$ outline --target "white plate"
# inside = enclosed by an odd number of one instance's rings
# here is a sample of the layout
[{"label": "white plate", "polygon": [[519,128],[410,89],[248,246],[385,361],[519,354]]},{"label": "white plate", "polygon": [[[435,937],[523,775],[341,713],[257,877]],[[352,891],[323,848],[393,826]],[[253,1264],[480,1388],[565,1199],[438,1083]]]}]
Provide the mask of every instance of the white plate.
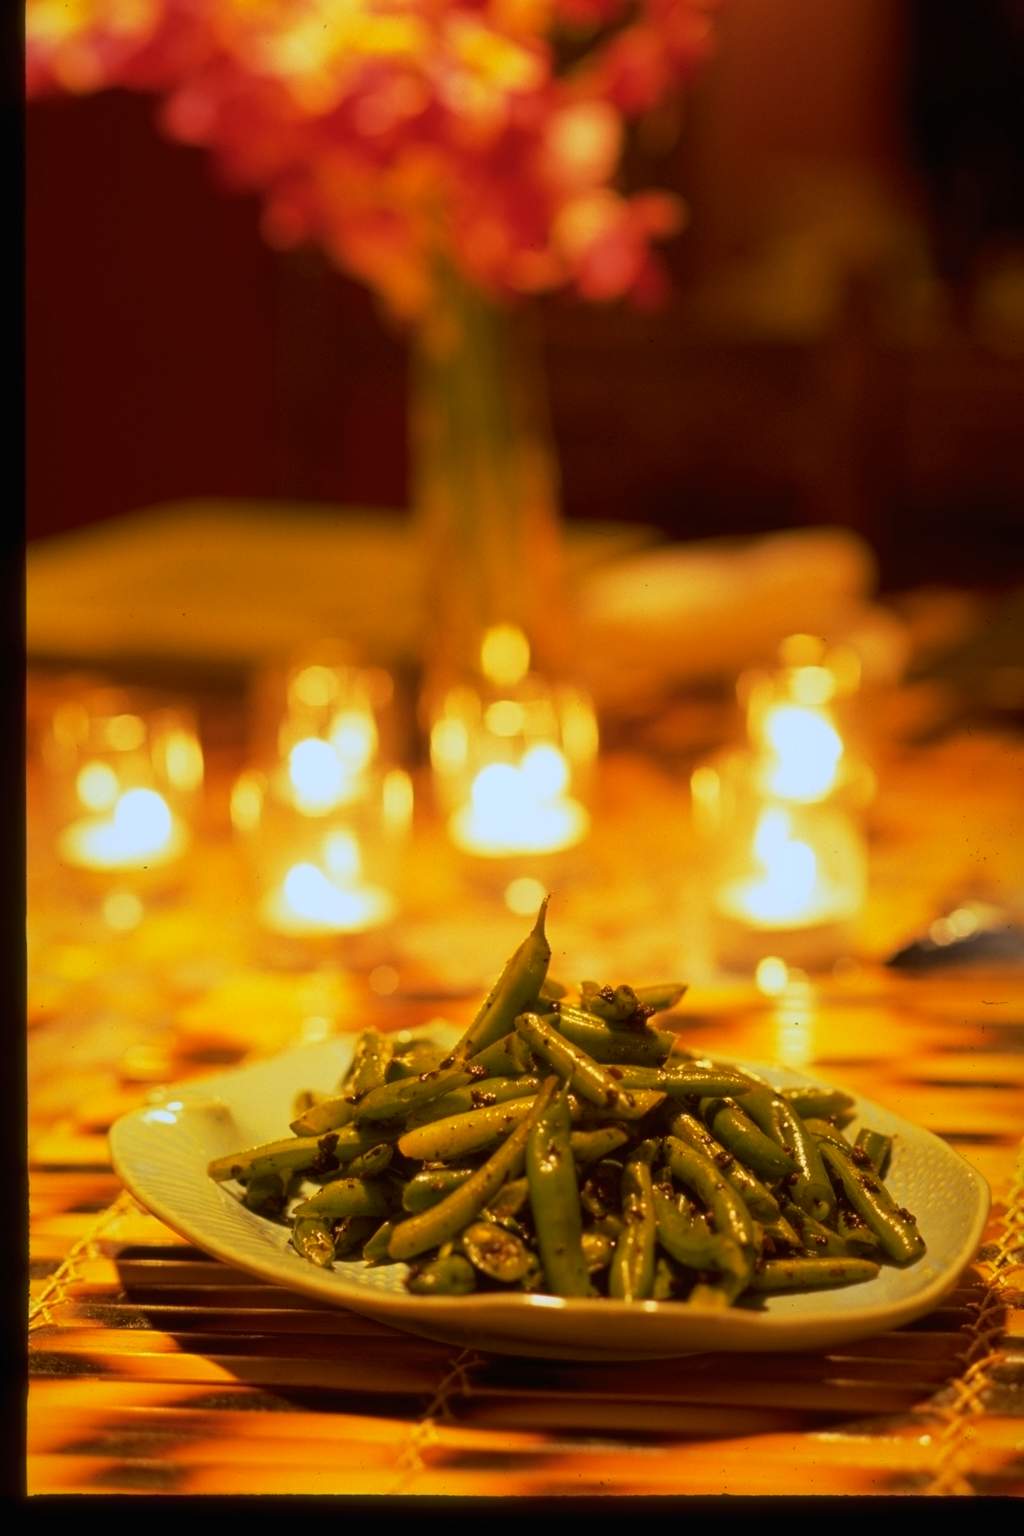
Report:
[{"label": "white plate", "polygon": [[[857,1099],[853,1132],[863,1123],[893,1136],[894,1145],[887,1185],[898,1202],[914,1212],[928,1247],[923,1259],[905,1269],[886,1267],[870,1282],[839,1290],[766,1296],[759,1310],[743,1305],[721,1312],[670,1302],[627,1303],[608,1299],[569,1300],[532,1294],[479,1293],[453,1298],[412,1296],[403,1288],[404,1264],[370,1267],[357,1259],[321,1271],[290,1248],[287,1229],[247,1211],[232,1190],[209,1179],[206,1168],[212,1158],[287,1135],[293,1097],[302,1089],[332,1090],[350,1058],[355,1035],[308,1045],[217,1077],[161,1091],[150,1105],[121,1118],[110,1131],[114,1167],[132,1194],[165,1224],[216,1258],[267,1281],[431,1338],[503,1353],[573,1359],[634,1359],[713,1351],[781,1351],[822,1349],[898,1327],[930,1311],[950,1289],[977,1249],[988,1212],[990,1192],[981,1176],[945,1143],[868,1100]],[[738,1062],[780,1088],[821,1081],[786,1069]],[[430,1035],[446,1047],[458,1033],[434,1028]]]}]

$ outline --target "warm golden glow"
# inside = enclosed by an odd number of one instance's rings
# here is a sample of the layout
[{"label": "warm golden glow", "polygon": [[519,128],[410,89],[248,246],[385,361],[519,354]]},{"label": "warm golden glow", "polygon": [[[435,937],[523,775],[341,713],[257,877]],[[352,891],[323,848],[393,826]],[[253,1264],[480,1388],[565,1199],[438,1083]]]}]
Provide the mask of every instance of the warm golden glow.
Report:
[{"label": "warm golden glow", "polygon": [[324,839],[324,859],[327,870],[331,877],[340,884],[349,884],[361,874],[362,864],[358,842],[352,834],[344,831],[334,831]]},{"label": "warm golden glow", "polygon": [[131,892],[120,891],[110,893],[102,902],[102,914],[106,925],[116,932],[129,932],[136,928],[143,918],[144,910],[142,903],[138,896]]},{"label": "warm golden glow", "polygon": [[528,641],[522,630],[513,625],[501,624],[488,629],[484,635],[481,647],[481,668],[485,677],[497,686],[512,687],[521,682],[528,672],[530,664],[530,649]]},{"label": "warm golden glow", "polygon": [[386,774],[382,786],[382,816],[385,827],[390,834],[402,833],[408,830],[412,820],[414,804],[413,782],[408,773],[400,769],[393,769]]},{"label": "warm golden glow", "polygon": [[315,709],[327,706],[337,694],[338,688],[337,674],[332,668],[318,664],[303,668],[290,680],[289,693],[293,704]]},{"label": "warm golden glow", "polygon": [[289,868],[278,896],[271,904],[268,915],[272,925],[282,931],[296,933],[352,932],[378,925],[389,917],[393,909],[391,898],[381,889],[354,883],[358,878],[358,867],[352,871],[351,881],[347,878],[332,879],[313,862],[300,862]]},{"label": "warm golden glow", "polygon": [[589,763],[596,757],[599,743],[598,725],[595,713],[589,699],[577,693],[564,702],[562,727],[563,739],[567,754],[572,762],[579,764]]},{"label": "warm golden glow", "polygon": [[722,785],[721,776],[717,770],[708,765],[703,765],[695,769],[691,775],[691,794],[694,823],[698,829],[707,835],[712,835],[717,832],[720,815]]},{"label": "warm golden glow", "polygon": [[329,742],[349,776],[357,774],[368,765],[376,752],[378,744],[378,736],[376,724],[372,715],[366,711],[349,710],[341,712],[332,721],[329,733]]},{"label": "warm golden glow", "polygon": [[258,826],[262,813],[264,794],[264,788],[261,776],[250,772],[240,776],[233,787],[230,804],[230,815],[233,826],[240,832],[251,832]]},{"label": "warm golden glow", "polygon": [[504,763],[489,764],[476,775],[471,788],[470,803],[455,814],[451,823],[452,838],[463,850],[488,856],[501,856],[518,852],[544,852],[561,850],[577,843],[584,837],[590,824],[586,811],[578,802],[563,795],[570,779],[563,755],[552,746],[537,746],[526,753],[520,766]]},{"label": "warm golden glow", "polygon": [[512,737],[522,733],[525,722],[525,713],[522,705],[513,700],[499,700],[489,705],[485,712],[484,720],[488,730],[499,737]]},{"label": "warm golden glow", "polygon": [[440,774],[456,774],[466,766],[469,744],[467,728],[461,720],[450,717],[443,717],[435,722],[431,730],[430,749],[432,766]]},{"label": "warm golden glow", "polygon": [[828,703],[836,693],[836,679],[832,672],[824,666],[808,666],[794,669],[789,679],[790,691],[795,702],[810,708],[816,708]]},{"label": "warm golden glow", "polygon": [[165,745],[165,757],[167,776],[174,787],[184,792],[189,792],[198,788],[203,779],[203,755],[197,739],[190,732],[176,728],[168,734]]},{"label": "warm golden glow", "polygon": [[755,979],[758,988],[765,996],[779,996],[785,991],[789,974],[788,968],[784,960],[775,956],[766,956],[759,961],[756,968]]},{"label": "warm golden glow", "polygon": [[521,877],[511,881],[506,888],[504,895],[505,903],[509,910],[519,916],[534,916],[546,893],[546,888],[541,882],[531,877]]},{"label": "warm golden glow", "polygon": [[109,765],[98,761],[93,761],[84,765],[77,775],[76,790],[81,803],[89,809],[97,812],[111,809],[117,798],[119,785],[116,773]]},{"label": "warm golden glow", "polygon": [[788,814],[779,807],[763,810],[759,816],[753,840],[754,856],[763,873],[744,887],[743,902],[750,916],[761,922],[786,922],[806,916],[813,908],[813,896],[817,875],[817,859],[813,849],[807,843],[791,837],[791,823]]},{"label": "warm golden glow", "polygon": [[164,798],[152,789],[134,788],[118,797],[111,816],[78,821],[65,829],[60,840],[60,850],[65,861],[80,867],[103,869],[141,868],[168,862],[180,851],[184,841],[183,833]]},{"label": "warm golden glow", "polygon": [[109,746],[118,751],[135,751],[143,745],[147,730],[142,719],[136,715],[125,713],[111,718],[106,725],[106,739]]},{"label": "warm golden glow", "polygon": [[772,794],[791,801],[808,802],[823,798],[835,787],[844,750],[842,739],[826,715],[818,710],[792,704],[783,704],[768,708],[760,725],[767,756],[764,768],[764,787]]},{"label": "warm golden glow", "polygon": [[815,667],[820,665],[825,655],[825,645],[820,637],[802,633],[788,636],[779,646],[779,657],[782,664],[787,667]]},{"label": "warm golden glow", "polygon": [[310,736],[292,746],[288,760],[288,772],[297,808],[306,813],[315,814],[324,812],[335,806],[344,796],[348,776],[340,759],[330,743]]},{"label": "warm golden glow", "polygon": [[[794,929],[841,921],[856,912],[863,895],[863,856],[852,826],[833,814],[817,828],[817,847],[810,840],[815,833],[794,827],[793,813],[781,806],[767,806],[759,812],[751,842],[751,875],[731,881],[719,892],[718,903],[722,912],[756,929]],[[778,979],[774,967],[768,970],[769,979]]]}]

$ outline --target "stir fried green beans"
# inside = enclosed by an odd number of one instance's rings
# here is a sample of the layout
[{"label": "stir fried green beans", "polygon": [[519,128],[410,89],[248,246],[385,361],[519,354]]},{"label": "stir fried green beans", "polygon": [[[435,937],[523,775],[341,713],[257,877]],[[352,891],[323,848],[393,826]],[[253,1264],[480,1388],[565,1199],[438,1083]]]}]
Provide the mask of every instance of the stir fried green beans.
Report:
[{"label": "stir fried green beans", "polygon": [[551,1293],[569,1296],[586,1296],[589,1292],[588,1273],[582,1249],[582,1226],[576,1170],[570,1140],[570,1114],[567,1099],[567,1090],[563,1089],[533,1126],[527,1144],[526,1166],[531,1209],[543,1271]]},{"label": "stir fried green beans", "polygon": [[763,1294],[864,1283],[886,1264],[912,1264],[926,1249],[915,1222],[882,1182],[893,1153],[892,1138],[868,1127],[839,1129],[857,1118],[854,1100],[839,1090],[809,1085],[778,1090],[741,1069],[680,1049],[675,1034],[652,1027],[649,1016],[678,1003],[683,987],[583,984],[576,995],[547,978],[546,903],[467,1030],[447,1054],[431,1040],[363,1030],[339,1085],[313,1085],[294,1102],[292,1136],[220,1157],[208,1169],[257,1218],[288,1224],[294,1253],[323,1270],[337,1264],[404,1265],[407,1287],[417,1296],[455,1297],[496,1290],[662,1303],[704,1309],[763,1305]]}]

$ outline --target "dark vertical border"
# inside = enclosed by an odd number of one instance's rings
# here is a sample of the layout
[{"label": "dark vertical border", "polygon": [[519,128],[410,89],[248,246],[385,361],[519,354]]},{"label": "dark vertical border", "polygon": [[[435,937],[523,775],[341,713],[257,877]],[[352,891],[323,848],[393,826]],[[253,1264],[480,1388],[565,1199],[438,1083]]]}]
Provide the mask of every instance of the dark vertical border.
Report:
[{"label": "dark vertical border", "polygon": [[5,216],[2,357],[9,380],[3,408],[3,495],[0,504],[0,558],[5,590],[0,608],[6,679],[3,692],[4,730],[1,754],[4,776],[4,831],[1,885],[9,962],[2,1000],[4,1026],[0,1078],[8,1094],[1,1122],[8,1142],[6,1168],[17,1175],[0,1181],[0,1220],[8,1262],[0,1264],[6,1294],[0,1302],[7,1327],[0,1364],[3,1380],[3,1427],[0,1487],[8,1497],[24,1497],[27,1375],[27,1170],[25,879],[25,625],[24,536],[25,474],[24,45],[23,4],[0,7],[2,21],[0,111]]}]

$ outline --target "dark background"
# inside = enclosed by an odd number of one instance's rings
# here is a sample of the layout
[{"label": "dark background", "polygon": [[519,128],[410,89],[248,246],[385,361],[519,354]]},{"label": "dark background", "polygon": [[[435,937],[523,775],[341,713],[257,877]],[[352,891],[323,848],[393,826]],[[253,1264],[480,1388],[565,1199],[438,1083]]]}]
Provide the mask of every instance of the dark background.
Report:
[{"label": "dark background", "polygon": [[[543,307],[547,368],[566,516],[638,519],[682,538],[834,521],[859,529],[876,547],[887,587],[930,581],[1004,583],[1024,577],[1024,202],[1021,177],[1024,3],[1006,0],[728,0],[720,19],[718,56],[691,88],[678,144],[663,153],[655,132],[637,149],[637,170],[687,197],[692,225],[669,252],[677,289],[668,309],[655,316],[552,298]],[[153,98],[115,93],[31,102],[26,110],[28,537],[38,539],[160,501],[200,495],[251,496],[400,508],[406,501],[405,348],[366,292],[332,270],[317,252],[276,254],[260,241],[257,200],[221,189],[209,158],[160,138]]]}]

